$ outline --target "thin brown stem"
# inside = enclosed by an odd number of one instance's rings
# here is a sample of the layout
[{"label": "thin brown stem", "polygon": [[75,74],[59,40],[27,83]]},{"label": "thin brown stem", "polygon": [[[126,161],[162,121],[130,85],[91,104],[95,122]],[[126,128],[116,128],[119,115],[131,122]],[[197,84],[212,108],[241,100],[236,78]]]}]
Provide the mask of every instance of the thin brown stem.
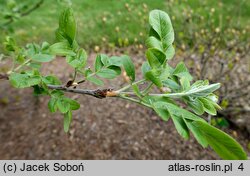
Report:
[{"label": "thin brown stem", "polygon": [[100,99],[108,97],[116,96],[117,94],[111,89],[100,89],[90,90],[80,89],[68,88],[62,85],[47,85],[49,89],[57,90],[61,90],[65,92],[69,92],[73,93],[82,94],[93,96],[97,98],[101,98]]}]

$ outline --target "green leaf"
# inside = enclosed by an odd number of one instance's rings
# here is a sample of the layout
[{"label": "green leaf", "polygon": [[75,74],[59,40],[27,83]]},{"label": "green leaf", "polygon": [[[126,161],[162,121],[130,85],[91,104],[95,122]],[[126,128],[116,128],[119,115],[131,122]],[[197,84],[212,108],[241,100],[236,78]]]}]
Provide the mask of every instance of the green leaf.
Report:
[{"label": "green leaf", "polygon": [[134,92],[137,96],[141,98],[142,96],[141,92],[140,91],[139,86],[135,84],[132,84],[132,88]]},{"label": "green leaf", "polygon": [[177,131],[184,139],[188,139],[189,137],[189,131],[187,126],[185,122],[182,117],[177,116],[175,115],[171,115],[173,121],[175,125]]},{"label": "green leaf", "polygon": [[41,50],[44,51],[48,50],[50,46],[50,44],[49,43],[45,41],[45,42],[42,43]]},{"label": "green leaf", "polygon": [[206,139],[203,134],[202,129],[196,127],[193,123],[195,121],[189,120],[184,118],[184,120],[186,123],[186,124],[190,131],[191,131],[198,142],[200,144],[204,147],[204,148],[208,146],[208,143]]},{"label": "green leaf", "polygon": [[26,74],[14,73],[12,73],[9,78],[12,85],[17,88],[24,88],[33,86],[39,84],[41,80],[40,77],[41,76],[36,76],[34,75],[30,76]]},{"label": "green leaf", "polygon": [[96,71],[96,75],[103,78],[112,79],[116,77],[118,75],[116,71],[113,70],[108,68],[103,68],[105,69],[102,69],[97,72]]},{"label": "green leaf", "polygon": [[76,33],[76,22],[73,14],[73,10],[71,8],[67,8],[61,13],[59,21],[59,31],[60,31],[62,36],[67,39],[70,44],[72,44],[75,39]]},{"label": "green leaf", "polygon": [[143,63],[141,67],[141,70],[145,78],[145,74],[149,71],[152,69],[151,68],[148,62],[147,61]]},{"label": "green leaf", "polygon": [[42,66],[41,63],[35,62],[31,62],[27,65],[33,69],[38,69],[38,71],[41,67]]},{"label": "green leaf", "polygon": [[188,91],[190,88],[190,82],[188,78],[186,77],[182,77],[181,76],[180,81],[182,88],[183,91]]},{"label": "green leaf", "polygon": [[64,100],[70,104],[70,109],[72,110],[76,110],[80,108],[80,104],[76,101],[72,99],[68,98],[64,98]]},{"label": "green leaf", "polygon": [[153,69],[151,70],[147,72],[146,71],[145,78],[153,82],[156,86],[160,88],[161,86],[162,88],[162,83],[159,77],[161,73],[159,70]]},{"label": "green leaf", "polygon": [[101,59],[102,59],[102,55],[98,54],[96,58],[94,66],[95,68],[95,72],[98,72],[100,70],[102,70],[100,69],[104,66]]},{"label": "green leaf", "polygon": [[72,49],[68,43],[66,42],[59,42],[57,43],[56,43],[50,46],[49,50],[51,54],[55,55],[64,56],[71,55],[69,56],[73,56],[77,55],[72,51]]},{"label": "green leaf", "polygon": [[199,97],[199,99],[202,103],[205,111],[210,114],[212,115],[216,115],[217,113],[217,112],[213,104],[214,104],[213,101],[210,100],[206,98]]},{"label": "green leaf", "polygon": [[33,88],[33,95],[36,96],[43,95],[47,95],[48,93],[48,89],[46,87],[37,85],[34,85]]},{"label": "green leaf", "polygon": [[66,133],[70,130],[69,129],[72,119],[72,111],[67,111],[69,112],[64,113],[64,130]]},{"label": "green leaf", "polygon": [[35,76],[30,76],[27,81],[27,82],[30,88],[30,86],[38,85],[41,81],[41,77],[39,76],[37,76],[33,75]]},{"label": "green leaf", "polygon": [[34,61],[41,62],[49,62],[53,60],[54,58],[54,56],[46,54],[43,54],[39,53],[41,54],[36,54],[33,56],[32,57],[33,62]]},{"label": "green leaf", "polygon": [[201,97],[206,96],[210,94],[216,90],[220,88],[220,83],[214,83],[216,84],[212,84],[203,86],[199,86],[195,88],[192,88],[189,92],[189,94],[192,94],[192,96],[197,97]]},{"label": "green leaf", "polygon": [[210,94],[214,91],[218,89],[220,86],[220,84],[218,83],[209,85],[205,86],[202,86],[194,88],[193,89],[191,85],[191,87],[192,89],[178,93],[164,94],[163,96],[174,98],[178,98],[186,96],[198,97],[202,97],[206,96]]},{"label": "green leaf", "polygon": [[192,80],[192,76],[189,74],[188,70],[183,62],[182,62],[178,63],[178,64],[172,74],[179,77],[179,78],[184,77],[185,77],[191,81]]},{"label": "green leaf", "polygon": [[164,104],[162,106],[163,109],[167,109],[171,116],[174,115],[180,117],[182,117],[186,119],[197,121],[205,121],[205,120],[186,110],[181,108],[176,105],[172,104],[173,103],[164,102]]},{"label": "green leaf", "polygon": [[116,72],[116,75],[120,75],[121,73],[121,68],[117,66],[113,65],[109,66],[107,68],[112,70]]},{"label": "green leaf", "polygon": [[175,48],[171,45],[170,45],[165,52],[166,58],[166,60],[169,60],[173,58],[175,54]]},{"label": "green leaf", "polygon": [[52,112],[53,113],[57,111],[57,99],[52,97],[51,98],[48,103],[48,107],[51,113]]},{"label": "green leaf", "polygon": [[88,70],[85,70],[85,76],[87,80],[97,85],[102,86],[104,84],[102,80],[99,79],[94,76],[91,76],[92,72],[93,73],[90,69],[86,69]]},{"label": "green leaf", "polygon": [[239,143],[238,143],[231,137],[227,134],[220,130],[210,125],[205,122],[197,121],[192,122],[192,124],[202,132],[208,143],[222,159],[231,160],[240,160],[247,159],[247,155]]},{"label": "green leaf", "polygon": [[150,48],[146,51],[146,55],[148,62],[152,68],[157,68],[163,64],[166,59],[166,57],[164,53],[159,50],[155,48]]},{"label": "green leaf", "polygon": [[149,36],[152,37],[150,36],[154,37],[160,41],[161,41],[161,38],[158,34],[152,27],[151,25],[149,32]]},{"label": "green leaf", "polygon": [[196,99],[187,101],[187,103],[189,107],[192,111],[198,115],[202,115],[204,112],[204,108],[202,103],[197,97]]},{"label": "green leaf", "polygon": [[163,81],[169,78],[170,74],[170,70],[169,67],[164,67],[161,72],[160,77],[161,81]]},{"label": "green leaf", "polygon": [[109,58],[108,63],[110,65],[118,66],[119,67],[123,66],[122,59],[122,58],[117,56],[113,56]]},{"label": "green leaf", "polygon": [[163,108],[165,103],[163,102],[158,101],[154,103],[153,104],[153,108],[158,115],[163,119],[161,120],[167,121],[168,121],[168,120],[170,117],[170,115],[167,109],[165,108]]},{"label": "green leaf", "polygon": [[105,67],[106,66],[109,65],[109,57],[108,56],[104,54],[100,54],[101,60],[101,61]]},{"label": "green leaf", "polygon": [[162,82],[164,86],[164,87],[168,87],[172,90],[177,91],[180,89],[180,85],[173,80],[171,79],[165,79],[167,80],[163,80]]},{"label": "green leaf", "polygon": [[159,41],[156,37],[152,36],[150,36],[146,41],[146,46],[149,48],[155,48],[161,51],[164,51],[163,48],[161,41]]},{"label": "green leaf", "polygon": [[54,90],[51,92],[51,96],[55,97],[56,98],[62,98],[64,94],[64,92],[60,90]]},{"label": "green leaf", "polygon": [[5,39],[4,43],[5,47],[6,50],[9,51],[16,51],[14,50],[18,49],[18,47],[15,40],[11,37],[9,36],[8,35]]},{"label": "green leaf", "polygon": [[160,10],[154,10],[150,12],[149,18],[149,22],[151,26],[158,35],[160,38],[162,42],[164,50],[166,49],[173,43],[174,39],[174,33],[170,18],[169,18],[168,14]]},{"label": "green leaf", "polygon": [[103,81],[93,76],[89,77],[86,78],[86,79],[91,82],[95,84],[100,86],[104,85]]},{"label": "green leaf", "polygon": [[123,66],[126,72],[128,77],[129,77],[132,82],[135,80],[135,68],[133,63],[129,56],[124,55],[121,57]]},{"label": "green leaf", "polygon": [[60,112],[64,114],[65,113],[69,111],[70,109],[70,105],[68,101],[66,100],[64,99],[66,98],[60,98],[62,99],[58,99],[56,103],[58,108]]},{"label": "green leaf", "polygon": [[77,55],[75,56],[68,56],[66,60],[68,64],[72,66],[74,68],[80,69],[85,67],[87,62],[87,54],[85,50],[84,49],[80,49],[77,53]]},{"label": "green leaf", "polygon": [[61,81],[56,77],[51,75],[47,76],[42,78],[42,79],[45,84],[60,85],[61,85]]},{"label": "green leaf", "polygon": [[24,74],[14,73],[12,73],[9,78],[12,85],[13,86],[16,88],[22,88],[29,87],[28,82],[27,84],[28,75]]}]

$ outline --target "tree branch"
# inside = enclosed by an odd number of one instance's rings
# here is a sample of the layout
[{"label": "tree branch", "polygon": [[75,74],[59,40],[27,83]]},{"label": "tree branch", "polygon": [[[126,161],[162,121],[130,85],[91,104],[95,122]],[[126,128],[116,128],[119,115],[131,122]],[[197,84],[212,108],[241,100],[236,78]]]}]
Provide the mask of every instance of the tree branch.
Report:
[{"label": "tree branch", "polygon": [[114,97],[118,95],[116,92],[111,89],[100,89],[90,90],[80,89],[68,88],[64,86],[60,85],[47,85],[49,89],[57,90],[61,90],[67,92],[82,94],[93,96],[100,99],[108,97]]},{"label": "tree branch", "polygon": [[8,80],[9,78],[8,74],[6,74],[0,73],[0,79],[3,79]]},{"label": "tree branch", "polygon": [[[29,14],[38,8],[43,4],[44,0],[41,0],[38,2],[32,7],[25,12],[20,13],[20,15],[21,17],[25,16]],[[8,21],[3,24],[2,25],[2,26],[6,26],[12,23],[13,21],[14,23],[14,19],[11,17]]]},{"label": "tree branch", "polygon": [[21,13],[21,16],[25,16],[29,14],[33,11],[37,9],[38,8],[43,4],[44,0],[41,0],[38,2],[31,8],[25,12]]}]

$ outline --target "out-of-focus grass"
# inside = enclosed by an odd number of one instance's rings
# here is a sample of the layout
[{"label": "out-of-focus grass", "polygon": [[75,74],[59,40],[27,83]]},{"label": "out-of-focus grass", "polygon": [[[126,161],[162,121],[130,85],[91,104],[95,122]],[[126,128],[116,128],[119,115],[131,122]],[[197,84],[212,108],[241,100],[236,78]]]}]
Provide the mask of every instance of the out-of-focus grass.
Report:
[{"label": "out-of-focus grass", "polygon": [[[151,9],[160,8],[164,8],[164,0],[129,0],[131,1],[121,0],[117,1],[111,0],[99,1],[101,0],[72,0],[73,7],[78,24],[78,34],[77,39],[82,46],[87,47],[91,47],[95,45],[107,45],[108,43],[114,45],[127,45],[134,42],[134,40],[144,41],[147,28],[148,13]],[[38,9],[33,12],[29,15],[22,18],[18,21],[12,24],[15,30],[15,35],[18,42],[23,43],[34,41],[41,41],[46,40],[50,42],[54,40],[54,32],[58,25],[58,17],[63,7],[56,2],[45,0],[44,4]]]},{"label": "out-of-focus grass", "polygon": [[[207,33],[215,33],[218,29],[221,35],[227,35],[223,33],[230,26],[242,32],[245,28],[249,28],[250,6],[250,2],[246,0],[223,0],[219,1],[211,0],[185,0],[181,1],[167,0],[121,0],[117,1],[113,0],[72,0],[73,6],[78,24],[78,34],[77,39],[82,47],[91,48],[96,45],[101,46],[126,46],[132,44],[143,44],[147,36],[148,24],[148,14],[151,9],[161,9],[168,12],[173,22],[172,22],[176,32],[176,43],[179,45],[183,44],[192,46],[194,42],[193,35],[199,35],[203,30]],[[45,40],[51,42],[54,40],[54,31],[58,25],[58,17],[63,7],[55,1],[46,0],[41,7],[30,14],[11,24],[15,31],[14,37],[17,39],[18,43],[23,44],[29,42],[40,42]],[[1,42],[4,35],[0,35]]]}]

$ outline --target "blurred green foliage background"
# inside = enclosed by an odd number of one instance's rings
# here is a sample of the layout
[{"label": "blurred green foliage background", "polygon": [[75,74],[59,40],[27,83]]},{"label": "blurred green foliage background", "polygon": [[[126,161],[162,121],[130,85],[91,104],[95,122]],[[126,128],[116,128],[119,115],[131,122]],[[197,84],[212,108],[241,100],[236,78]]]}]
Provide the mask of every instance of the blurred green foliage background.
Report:
[{"label": "blurred green foliage background", "polygon": [[[135,44],[138,48],[142,48],[147,36],[148,28],[148,14],[150,10],[155,9],[165,10],[170,16],[176,33],[176,44],[184,48],[191,46],[192,47],[199,41],[207,40],[209,34],[220,36],[218,42],[220,47],[225,47],[229,41],[235,40],[235,35],[239,36],[239,40],[246,40],[249,33],[250,23],[249,19],[250,13],[250,1],[244,0],[153,0],[102,0],[73,0],[71,1],[78,24],[78,40],[81,45],[86,48],[94,48],[94,46],[107,47],[113,47],[115,46],[122,47]],[[40,42],[45,40],[51,43],[54,39],[54,32],[58,25],[58,17],[60,13],[67,1],[54,1],[44,0],[43,4],[38,8],[28,15],[20,18],[16,17],[17,20],[10,24],[7,28],[11,28],[15,31],[12,35],[16,38],[18,43],[23,44],[30,42]],[[5,23],[6,14],[10,13],[16,9],[21,6],[31,6],[40,0],[0,0],[0,16],[1,24]],[[4,35],[0,35],[0,40],[3,41]],[[2,29],[1,33],[4,34],[5,30]]]}]

